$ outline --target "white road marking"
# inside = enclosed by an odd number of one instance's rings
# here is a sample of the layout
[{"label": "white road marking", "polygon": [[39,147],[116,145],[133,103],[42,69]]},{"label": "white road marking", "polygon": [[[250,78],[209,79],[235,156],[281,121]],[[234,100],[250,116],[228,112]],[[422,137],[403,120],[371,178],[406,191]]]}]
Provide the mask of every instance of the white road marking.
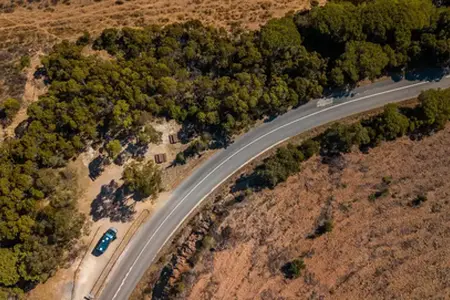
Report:
[{"label": "white road marking", "polygon": [[[232,158],[250,146],[267,136],[281,129],[316,115],[330,110],[335,108],[378,96],[394,92],[429,83],[428,81],[424,81],[382,92],[365,96],[328,107],[324,109],[299,118],[276,128],[261,136],[244,146],[228,157],[211,171],[186,194],[162,222],[148,240],[127,272],[112,299],[114,300],[117,296],[129,275],[151,241],[165,223],[172,215],[177,208],[185,201],[188,196],[212,174]],[[288,139],[287,138],[265,149],[250,159],[223,180],[201,199],[197,203],[170,234],[163,244],[158,250],[151,260],[153,260],[157,254],[170,238],[178,229],[186,219],[198,206],[202,201],[212,193],[212,191],[225,181],[241,168],[260,155],[265,152]],[[446,78],[450,78],[449,74]]]}]

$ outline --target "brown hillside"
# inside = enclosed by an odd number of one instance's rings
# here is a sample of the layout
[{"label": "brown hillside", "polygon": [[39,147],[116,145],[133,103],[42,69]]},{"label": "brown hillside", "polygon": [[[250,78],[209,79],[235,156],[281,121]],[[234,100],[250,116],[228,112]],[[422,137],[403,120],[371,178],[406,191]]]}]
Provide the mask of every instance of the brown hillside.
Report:
[{"label": "brown hillside", "polygon": [[[206,252],[189,275],[194,288],[185,291],[191,300],[206,299],[450,299],[450,158],[448,154],[450,147],[450,126],[447,129],[421,141],[412,141],[406,138],[390,143],[385,143],[368,154],[352,153],[329,165],[322,164],[318,158],[307,161],[301,173],[274,189],[251,195],[231,211],[220,228],[231,227],[229,236],[224,245],[217,246],[215,250]],[[307,267],[297,279],[285,279],[280,269],[287,262],[302,256]],[[317,226],[317,221],[325,214],[332,216],[334,230],[314,239],[306,238]],[[378,198],[369,195],[384,190]],[[424,196],[425,202],[416,201],[418,196]]]}]

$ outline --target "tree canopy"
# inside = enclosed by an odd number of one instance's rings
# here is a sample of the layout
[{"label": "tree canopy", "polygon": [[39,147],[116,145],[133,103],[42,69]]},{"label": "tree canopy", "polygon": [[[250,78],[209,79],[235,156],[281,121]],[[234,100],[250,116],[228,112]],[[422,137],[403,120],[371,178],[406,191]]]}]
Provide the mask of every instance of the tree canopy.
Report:
[{"label": "tree canopy", "polygon": [[148,197],[155,198],[162,189],[162,182],[161,171],[155,163],[151,160],[146,163],[142,163],[134,162],[126,166],[124,170],[122,175],[125,185],[129,187],[133,191],[139,194],[138,196],[142,198],[146,198]]}]

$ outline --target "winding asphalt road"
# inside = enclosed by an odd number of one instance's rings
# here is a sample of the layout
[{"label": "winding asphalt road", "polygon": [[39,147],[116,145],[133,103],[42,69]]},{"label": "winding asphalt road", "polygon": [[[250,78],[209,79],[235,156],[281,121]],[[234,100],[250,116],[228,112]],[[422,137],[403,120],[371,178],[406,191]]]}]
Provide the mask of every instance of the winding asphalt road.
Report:
[{"label": "winding asphalt road", "polygon": [[127,299],[144,273],[151,264],[160,250],[197,206],[218,186],[239,169],[263,152],[289,138],[318,126],[355,114],[376,108],[392,102],[397,102],[415,97],[422,91],[431,88],[445,88],[450,87],[450,76],[446,76],[439,81],[410,81],[404,80],[396,82],[389,80],[379,82],[353,90],[352,95],[332,99],[333,103],[323,107],[318,106],[318,100],[312,101],[273,120],[255,128],[239,138],[229,147],[218,152],[199,168],[175,190],[168,201],[141,227],[119,259],[107,280],[106,286],[99,298],[103,300],[123,300]]}]

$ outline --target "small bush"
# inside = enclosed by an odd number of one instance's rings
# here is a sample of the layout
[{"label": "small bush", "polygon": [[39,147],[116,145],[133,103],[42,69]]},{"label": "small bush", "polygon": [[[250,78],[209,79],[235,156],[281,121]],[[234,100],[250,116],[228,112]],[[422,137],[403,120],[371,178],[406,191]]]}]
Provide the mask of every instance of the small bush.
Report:
[{"label": "small bush", "polygon": [[420,194],[422,195],[418,195],[415,199],[412,200],[411,205],[411,206],[416,207],[420,206],[421,205],[428,200],[426,195]]},{"label": "small bush", "polygon": [[183,152],[178,152],[180,153],[177,153],[175,160],[176,164],[182,165],[186,164],[186,160],[185,156]]},{"label": "small bush", "polygon": [[76,42],[77,45],[82,46],[88,45],[91,41],[91,37],[89,33],[90,32],[85,31],[81,37],[80,36]]},{"label": "small bush", "polygon": [[216,243],[215,239],[211,236],[208,235],[203,238],[201,245],[203,249],[214,250]]},{"label": "small bush", "polygon": [[392,176],[385,176],[382,178],[382,182],[387,185],[390,185],[391,184],[393,179],[392,180]]},{"label": "small bush", "polygon": [[309,139],[302,143],[301,147],[300,145],[300,149],[303,153],[306,160],[307,159],[320,152],[320,143],[311,139]]},{"label": "small bush", "polygon": [[25,55],[20,58],[20,70],[24,70],[22,69],[30,67],[31,63],[31,60],[29,55]]},{"label": "small bush", "polygon": [[326,220],[316,228],[316,236],[320,236],[324,234],[332,231],[334,226],[332,220]]},{"label": "small bush", "polygon": [[304,263],[303,259],[294,259],[294,260],[285,264],[280,270],[284,273],[285,277],[289,279],[293,279],[297,278],[301,275],[302,269],[303,271],[306,267],[305,263]]},{"label": "small bush", "polygon": [[389,188],[385,187],[382,188],[382,189],[373,193],[368,197],[369,201],[373,202],[374,201],[377,199],[388,196],[389,194]]}]

